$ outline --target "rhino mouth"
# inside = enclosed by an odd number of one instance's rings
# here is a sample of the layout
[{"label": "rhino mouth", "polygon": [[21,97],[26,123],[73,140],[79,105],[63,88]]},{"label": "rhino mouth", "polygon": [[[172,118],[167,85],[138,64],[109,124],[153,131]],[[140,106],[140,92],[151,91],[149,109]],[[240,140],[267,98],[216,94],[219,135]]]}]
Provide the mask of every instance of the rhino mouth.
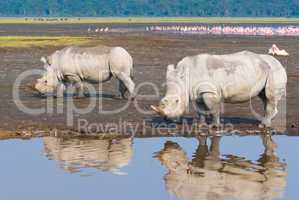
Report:
[{"label": "rhino mouth", "polygon": [[166,117],[166,115],[164,111],[160,108],[158,107],[160,106],[156,106],[152,105],[150,106],[152,110],[158,114],[163,117]]}]

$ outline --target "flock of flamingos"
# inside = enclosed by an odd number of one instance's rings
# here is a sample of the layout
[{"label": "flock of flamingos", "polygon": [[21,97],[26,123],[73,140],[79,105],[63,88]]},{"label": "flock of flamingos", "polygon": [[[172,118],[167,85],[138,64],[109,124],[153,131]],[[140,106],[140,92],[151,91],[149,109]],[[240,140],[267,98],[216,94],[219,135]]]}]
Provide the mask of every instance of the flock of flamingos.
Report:
[{"label": "flock of flamingos", "polygon": [[[220,26],[198,25],[192,26],[170,25],[156,25],[154,26],[146,26],[144,31],[151,32],[179,33],[186,34],[200,34],[223,35],[237,35],[258,36],[299,36],[299,26],[289,25],[291,26],[224,26]],[[271,48],[269,49],[268,53],[272,55],[285,56],[290,55],[283,49],[279,49],[276,44],[273,44]],[[118,31],[111,28],[107,27],[98,27],[93,30],[90,26],[87,31],[90,33],[102,33],[115,32]]]},{"label": "flock of flamingos", "polygon": [[[158,32],[173,33],[200,34],[223,35],[242,35],[253,36],[257,35],[262,36],[299,36],[299,26],[295,25],[273,26],[256,26],[252,25],[244,26],[238,25],[240,26],[220,25],[154,25],[152,26],[148,26],[144,27],[145,31],[150,32]],[[97,27],[93,29],[88,27],[88,32],[93,32],[97,33],[106,32],[112,32],[117,31],[109,27]]]},{"label": "flock of flamingos", "polygon": [[189,33],[206,34],[219,35],[251,35],[272,36],[299,36],[299,26],[230,26],[226,25],[218,26],[200,25],[190,26],[178,26],[174,25],[172,26],[152,26],[146,27],[147,32],[148,31],[161,32],[166,32]]}]

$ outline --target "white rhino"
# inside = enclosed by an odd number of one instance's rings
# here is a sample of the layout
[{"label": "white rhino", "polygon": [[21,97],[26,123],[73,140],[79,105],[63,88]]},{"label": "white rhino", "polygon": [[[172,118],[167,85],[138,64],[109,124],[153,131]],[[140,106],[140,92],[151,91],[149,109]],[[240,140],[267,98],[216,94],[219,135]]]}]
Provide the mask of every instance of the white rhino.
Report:
[{"label": "white rhino", "polygon": [[284,191],[286,187],[286,176],[287,178],[286,164],[281,162],[275,154],[276,145],[270,137],[265,135],[263,138],[263,143],[265,148],[264,152],[257,161],[250,161],[243,157],[231,155],[221,156],[220,151],[220,137],[213,137],[211,142],[210,149],[207,144],[206,139],[202,138],[196,151],[193,155],[192,161],[189,161],[187,154],[178,144],[170,141],[166,142],[163,149],[157,153],[155,157],[166,167],[168,171],[164,177],[165,185],[168,192],[183,200],[237,199],[242,200],[258,200],[262,199],[267,200],[277,199],[283,197]]},{"label": "white rhino", "polygon": [[85,47],[71,46],[58,51],[47,57],[42,57],[41,60],[44,64],[46,72],[42,78],[38,79],[34,87],[38,91],[43,94],[53,94],[56,92],[58,96],[62,96],[66,88],[65,82],[75,84],[81,95],[83,94],[84,86],[84,82],[98,83],[107,81],[114,77],[118,80],[118,89],[121,96],[124,97],[127,90],[129,92],[131,97],[134,97],[134,91],[135,85],[133,81],[133,61],[131,56],[123,47],[109,47],[105,46]]},{"label": "white rhino", "polygon": [[153,110],[164,117],[171,119],[181,117],[187,109],[190,101],[194,101],[200,117],[204,117],[207,113],[212,115],[216,124],[220,124],[220,106],[222,102],[229,103],[239,103],[249,101],[255,96],[259,96],[263,101],[265,105],[265,116],[260,119],[263,125],[271,126],[271,120],[277,113],[277,104],[286,91],[287,76],[285,70],[279,61],[270,55],[262,55],[247,51],[243,51],[237,53],[225,55],[218,55],[202,54],[194,56],[186,57],[179,62],[176,67],[173,65],[169,65],[167,71],[167,93],[158,106],[151,106]]}]

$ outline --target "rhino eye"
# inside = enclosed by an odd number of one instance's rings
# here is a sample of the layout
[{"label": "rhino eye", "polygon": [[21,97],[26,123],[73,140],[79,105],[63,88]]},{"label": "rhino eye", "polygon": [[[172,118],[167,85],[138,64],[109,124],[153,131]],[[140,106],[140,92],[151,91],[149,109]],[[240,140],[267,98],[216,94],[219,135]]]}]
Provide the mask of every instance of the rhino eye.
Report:
[{"label": "rhino eye", "polygon": [[179,103],[179,100],[177,98],[176,103]]}]

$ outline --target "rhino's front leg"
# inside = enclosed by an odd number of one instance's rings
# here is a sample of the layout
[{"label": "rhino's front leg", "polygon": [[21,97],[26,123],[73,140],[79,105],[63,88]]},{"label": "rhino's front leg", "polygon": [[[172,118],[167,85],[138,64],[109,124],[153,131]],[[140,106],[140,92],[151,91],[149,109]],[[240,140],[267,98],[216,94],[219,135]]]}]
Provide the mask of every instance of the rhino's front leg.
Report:
[{"label": "rhino's front leg", "polygon": [[203,93],[202,96],[204,103],[210,113],[213,117],[213,124],[219,125],[220,123],[220,109],[221,103],[220,99],[218,95],[214,93]]},{"label": "rhino's front leg", "polygon": [[64,93],[66,88],[64,84],[63,83],[59,83],[57,87],[56,96],[57,98],[61,98],[64,97]]},{"label": "rhino's front leg", "polygon": [[76,83],[76,87],[78,92],[78,97],[84,97],[85,96],[84,89],[84,83],[81,81]]},{"label": "rhino's front leg", "polygon": [[84,84],[80,77],[76,75],[72,75],[68,74],[70,75],[66,75],[66,79],[67,79],[70,84],[71,82],[72,87],[70,88],[73,89],[69,92],[73,93],[70,95],[74,95],[75,91],[76,93],[77,91],[78,97],[83,97],[85,96],[84,91]]},{"label": "rhino's front leg", "polygon": [[207,108],[202,100],[203,99],[198,99],[196,102],[196,110],[198,118],[200,123],[206,123],[206,117],[208,114]]}]

